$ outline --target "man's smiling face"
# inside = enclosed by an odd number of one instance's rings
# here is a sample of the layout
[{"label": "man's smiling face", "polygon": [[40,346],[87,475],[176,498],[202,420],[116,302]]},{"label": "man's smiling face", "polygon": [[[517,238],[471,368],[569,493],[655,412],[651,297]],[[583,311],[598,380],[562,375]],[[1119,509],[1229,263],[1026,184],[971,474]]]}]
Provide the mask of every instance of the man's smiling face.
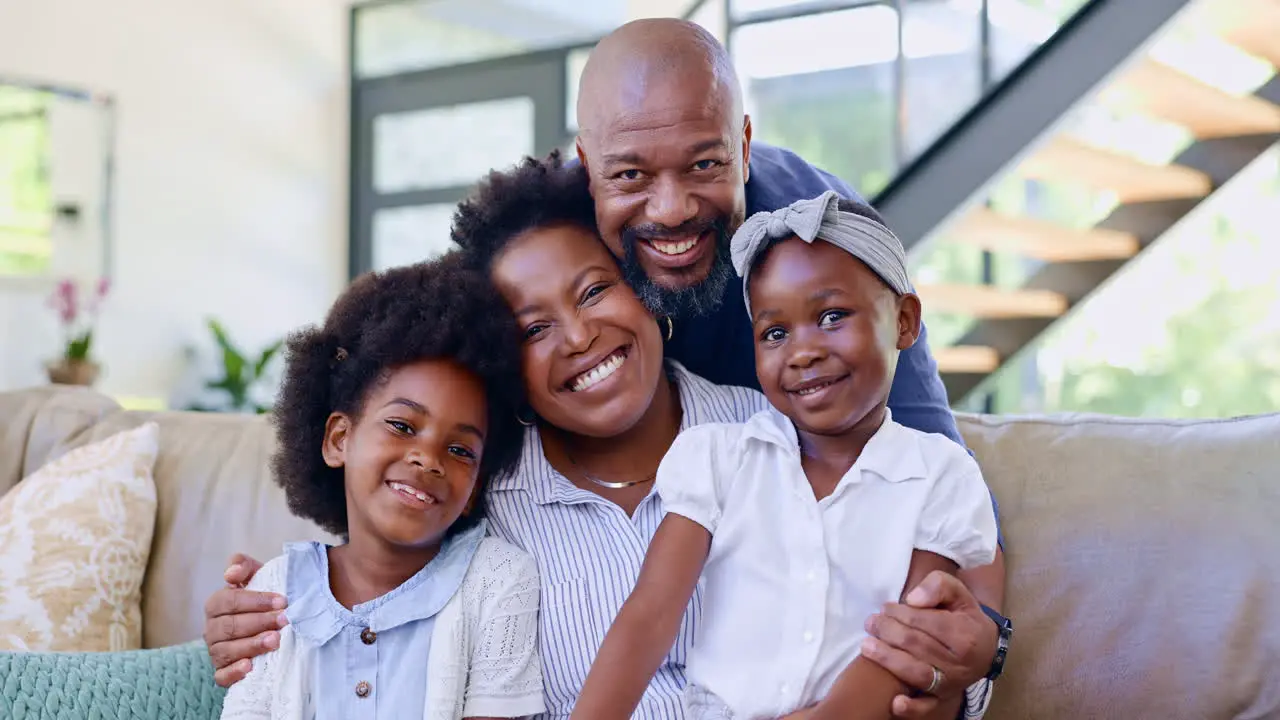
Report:
[{"label": "man's smiling face", "polygon": [[625,56],[616,48],[606,48],[593,73],[584,74],[578,152],[589,173],[599,230],[610,250],[620,259],[627,278],[651,310],[660,315],[706,314],[717,307],[733,274],[727,253],[730,235],[745,219],[745,187],[749,156],[750,124],[742,113],[736,77],[716,60],[715,49],[696,44],[667,53],[660,64],[648,56]]}]

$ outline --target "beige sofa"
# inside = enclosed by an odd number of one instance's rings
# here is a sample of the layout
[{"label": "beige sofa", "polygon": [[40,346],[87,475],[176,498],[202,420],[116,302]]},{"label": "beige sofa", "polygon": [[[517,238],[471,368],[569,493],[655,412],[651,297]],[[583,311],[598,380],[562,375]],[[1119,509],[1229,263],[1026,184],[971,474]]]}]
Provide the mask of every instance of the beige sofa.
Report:
[{"label": "beige sofa", "polygon": [[[1236,420],[1196,422],[1126,420],[1092,416],[1006,418],[962,415],[960,425],[1000,503],[1009,570],[1007,611],[1017,626],[1006,674],[999,684],[990,719],[1280,718],[1280,415]],[[288,540],[327,537],[312,524],[289,516],[281,491],[268,478],[267,461],[272,441],[269,425],[259,416],[123,412],[109,399],[85,389],[41,388],[0,394],[0,495],[58,453],[154,418],[161,428],[161,450],[156,466],[159,506],[155,537],[144,589],[144,643],[148,648],[171,645],[200,637],[203,601],[217,587],[228,556],[239,550],[268,559]]]}]

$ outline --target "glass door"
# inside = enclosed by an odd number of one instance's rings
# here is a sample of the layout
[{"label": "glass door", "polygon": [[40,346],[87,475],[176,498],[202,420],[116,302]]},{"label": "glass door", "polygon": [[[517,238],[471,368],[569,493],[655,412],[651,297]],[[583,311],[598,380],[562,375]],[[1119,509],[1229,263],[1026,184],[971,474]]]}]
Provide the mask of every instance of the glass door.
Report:
[{"label": "glass door", "polygon": [[487,172],[515,165],[523,156],[544,154],[566,143],[566,93],[565,50],[557,50],[356,81],[352,89],[351,275],[416,262],[441,254],[451,246],[449,231],[454,207]]}]

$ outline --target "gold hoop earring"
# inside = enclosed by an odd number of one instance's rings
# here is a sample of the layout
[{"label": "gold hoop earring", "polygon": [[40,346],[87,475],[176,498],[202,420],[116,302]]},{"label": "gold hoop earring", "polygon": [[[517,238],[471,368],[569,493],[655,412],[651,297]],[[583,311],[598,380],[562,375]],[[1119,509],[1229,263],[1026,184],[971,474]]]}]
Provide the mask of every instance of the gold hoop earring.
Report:
[{"label": "gold hoop earring", "polygon": [[526,420],[520,411],[516,411],[516,417],[517,421],[523,426],[527,427],[531,427],[535,425],[535,420],[531,418],[533,417],[531,412],[530,415],[531,419]]},{"label": "gold hoop earring", "polygon": [[666,340],[669,341],[672,339],[673,333],[673,322],[670,316],[665,316],[666,323],[667,325]]}]

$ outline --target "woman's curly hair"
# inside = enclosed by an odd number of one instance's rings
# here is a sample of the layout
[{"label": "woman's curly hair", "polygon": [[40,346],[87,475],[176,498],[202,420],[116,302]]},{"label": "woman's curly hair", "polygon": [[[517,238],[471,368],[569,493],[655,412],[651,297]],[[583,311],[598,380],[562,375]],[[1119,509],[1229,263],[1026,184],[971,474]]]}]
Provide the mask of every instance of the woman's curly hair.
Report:
[{"label": "woman's curly hair", "polygon": [[512,169],[491,172],[458,207],[453,218],[452,233],[453,241],[463,249],[468,266],[487,273],[493,260],[510,241],[528,230],[555,225],[574,225],[597,233],[594,203],[589,191],[586,171],[580,164],[566,165],[557,149],[542,159],[527,157]]},{"label": "woman's curly hair", "polygon": [[[512,316],[484,275],[465,268],[457,251],[438,260],[366,274],[356,279],[333,305],[322,327],[307,327],[291,335],[287,343],[285,376],[272,416],[279,444],[271,462],[276,482],[285,490],[290,510],[333,533],[345,535],[348,529],[343,469],[327,467],[321,453],[327,419],[335,411],[358,419],[371,386],[384,380],[390,369],[430,358],[451,358],[480,377],[486,390],[489,428],[478,472],[481,484],[513,467],[519,455],[523,433],[516,416],[522,397],[518,335]],[[449,529],[450,535],[475,525],[484,514],[483,491],[472,510]]]}]

